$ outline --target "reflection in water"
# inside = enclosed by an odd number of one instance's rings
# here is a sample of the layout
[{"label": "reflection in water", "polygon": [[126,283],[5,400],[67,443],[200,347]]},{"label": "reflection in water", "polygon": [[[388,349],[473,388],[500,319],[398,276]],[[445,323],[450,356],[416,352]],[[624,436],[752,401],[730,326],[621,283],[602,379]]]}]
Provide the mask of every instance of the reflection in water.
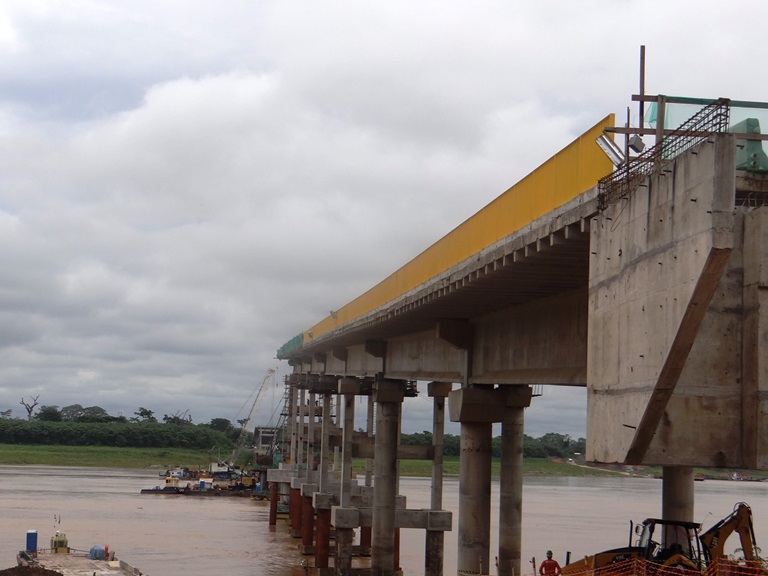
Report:
[{"label": "reflection in water", "polygon": [[[304,576],[297,541],[289,536],[285,522],[270,530],[268,523],[268,503],[238,498],[192,498],[176,496],[139,495],[139,489],[159,484],[156,471],[28,466],[0,466],[0,504],[3,520],[0,524],[0,569],[15,564],[15,552],[24,544],[26,531],[35,528],[43,545],[57,528],[67,533],[71,544],[78,548],[107,544],[121,556],[152,576],[171,575],[202,576],[225,573],[229,576]],[[604,549],[627,544],[629,521],[661,515],[661,481],[641,478],[544,478],[525,480],[523,519],[523,558],[540,557],[550,548],[562,565],[569,550],[575,558]],[[707,527],[730,512],[737,501],[746,501],[753,509],[758,546],[768,537],[768,483],[709,481],[697,482],[695,519]],[[424,531],[404,530],[401,536],[401,565],[408,576],[423,574]],[[456,561],[458,481],[449,477],[444,488],[444,508],[454,511],[453,532],[445,533],[445,575],[456,574]],[[400,483],[400,493],[406,496],[409,508],[429,508],[430,479],[403,478]],[[498,527],[497,512],[493,512],[491,532],[491,564],[496,553]],[[498,483],[493,484],[492,502],[498,502]],[[738,546],[738,542],[729,542],[729,552]],[[62,517],[60,526],[54,520],[54,515]]]}]

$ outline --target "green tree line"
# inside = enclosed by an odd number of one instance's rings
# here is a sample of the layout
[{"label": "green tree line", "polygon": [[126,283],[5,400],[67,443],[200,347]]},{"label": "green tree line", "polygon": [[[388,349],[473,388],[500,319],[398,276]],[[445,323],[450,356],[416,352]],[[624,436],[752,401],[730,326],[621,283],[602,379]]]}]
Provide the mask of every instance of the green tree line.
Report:
[{"label": "green tree line", "polygon": [[0,421],[0,443],[9,444],[28,444],[86,446],[149,447],[202,449],[209,450],[215,446],[227,451],[232,448],[232,442],[226,434],[205,425],[194,426],[184,426],[154,423],[141,423],[119,422],[107,423],[32,421],[4,419]]},{"label": "green tree line", "polygon": [[[585,454],[585,438],[574,439],[568,435],[564,435],[556,433],[548,433],[538,438],[524,435],[523,450],[524,457],[533,458],[570,458],[576,455]],[[401,445],[431,446],[433,442],[432,432],[425,431],[420,433],[401,435]],[[460,436],[445,434],[444,439],[444,448],[443,452],[445,456],[460,456]],[[492,456],[498,459],[501,455],[501,436],[492,439]]]},{"label": "green tree line", "polygon": [[[111,416],[103,409],[97,406],[84,408],[77,404],[60,409],[56,406],[42,405],[34,415],[30,408],[28,420],[15,419],[5,416],[0,419],[0,443],[7,444],[132,447],[141,448],[181,448],[210,450],[215,447],[228,452],[240,436],[242,429],[232,425],[229,420],[217,418],[206,424],[194,425],[187,412],[163,416],[163,423],[159,422],[151,410],[141,406],[130,419],[123,416]],[[25,405],[34,408],[36,404],[36,399]],[[252,443],[252,433],[245,439]]]},{"label": "green tree line", "polygon": [[[163,416],[161,424],[150,409],[140,407],[131,418],[110,415],[103,409],[97,406],[84,408],[77,404],[60,409],[56,406],[42,406],[26,420],[0,417],[0,444],[35,444],[46,445],[184,448],[210,450],[215,447],[226,452],[232,450],[237,440],[245,440],[245,446],[253,444],[253,434],[249,432],[241,439],[243,420],[234,425],[226,418],[214,418],[208,423],[195,425],[187,412]],[[569,458],[585,452],[585,438],[574,439],[567,435],[549,433],[537,438],[524,435],[523,456],[531,458]],[[429,446],[433,444],[432,432],[401,434],[401,445]],[[461,456],[460,436],[445,434],[444,439],[444,456]],[[501,455],[501,436],[492,440],[492,455],[498,459]]]}]

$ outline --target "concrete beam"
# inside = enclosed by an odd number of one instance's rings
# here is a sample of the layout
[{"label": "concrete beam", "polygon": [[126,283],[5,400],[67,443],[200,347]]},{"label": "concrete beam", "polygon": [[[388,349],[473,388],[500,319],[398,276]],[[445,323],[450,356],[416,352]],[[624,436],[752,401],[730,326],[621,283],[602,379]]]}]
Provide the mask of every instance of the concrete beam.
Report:
[{"label": "concrete beam", "polygon": [[346,362],[348,355],[348,349],[339,347],[334,347],[332,350],[333,357],[342,362]]},{"label": "concrete beam", "polygon": [[466,350],[472,348],[474,341],[474,326],[465,320],[453,319],[441,319],[436,326],[436,337],[447,342],[458,349]]},{"label": "concrete beam", "polygon": [[386,355],[387,345],[386,341],[382,340],[366,340],[364,345],[366,353],[374,357],[379,358],[384,358]]},{"label": "concrete beam", "polygon": [[[432,446],[416,446],[402,445],[397,447],[397,458],[401,460],[413,459],[422,460],[432,460],[434,455],[434,450]],[[356,458],[375,458],[375,438],[371,437],[367,442],[359,442],[352,445],[352,455]]]},{"label": "concrete beam", "polygon": [[[423,509],[395,509],[395,528],[401,528],[420,529],[445,532],[452,530],[452,515],[451,511]],[[369,508],[346,508],[335,506],[332,510],[332,523],[335,527],[345,529],[352,529],[371,526],[373,519],[373,510]]]}]

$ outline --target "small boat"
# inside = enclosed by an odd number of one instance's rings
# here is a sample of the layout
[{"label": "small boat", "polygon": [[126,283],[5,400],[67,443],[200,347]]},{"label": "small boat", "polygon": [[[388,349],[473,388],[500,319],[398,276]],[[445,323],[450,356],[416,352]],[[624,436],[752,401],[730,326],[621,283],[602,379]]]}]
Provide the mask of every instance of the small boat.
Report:
[{"label": "small boat", "polygon": [[83,574],[98,574],[99,576],[144,575],[141,571],[127,563],[116,558],[114,551],[107,546],[93,546],[88,550],[78,550],[70,547],[66,535],[58,530],[51,539],[51,545],[49,549],[37,548],[37,532],[33,530],[27,532],[27,539],[26,548],[17,554],[17,564],[20,566],[39,567],[58,572],[65,576],[75,576]]}]

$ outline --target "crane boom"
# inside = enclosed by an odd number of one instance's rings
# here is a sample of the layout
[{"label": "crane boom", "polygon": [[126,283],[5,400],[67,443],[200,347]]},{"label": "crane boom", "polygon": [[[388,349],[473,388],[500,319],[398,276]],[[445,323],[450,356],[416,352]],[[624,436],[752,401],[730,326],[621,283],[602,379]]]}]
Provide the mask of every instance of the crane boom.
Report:
[{"label": "crane boom", "polygon": [[229,465],[230,467],[234,466],[237,457],[240,451],[243,447],[247,438],[249,425],[252,419],[259,401],[265,388],[267,381],[275,374],[276,370],[270,367],[263,378],[247,418],[243,424],[241,431],[230,458]]}]

